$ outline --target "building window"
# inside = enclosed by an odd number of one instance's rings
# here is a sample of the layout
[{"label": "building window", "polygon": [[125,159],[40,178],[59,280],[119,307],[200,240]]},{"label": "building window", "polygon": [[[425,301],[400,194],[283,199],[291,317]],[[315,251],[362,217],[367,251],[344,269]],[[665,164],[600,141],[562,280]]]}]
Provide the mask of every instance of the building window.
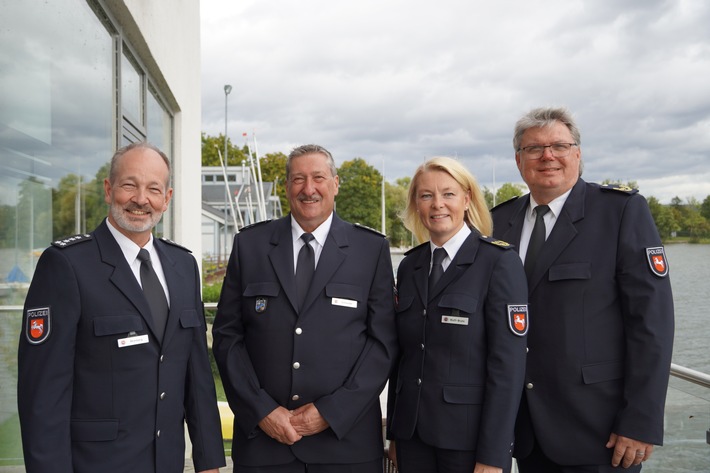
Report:
[{"label": "building window", "polygon": [[[129,142],[150,140],[172,157],[173,117],[139,58],[107,14],[92,0],[57,0],[50,2],[4,2],[0,22],[0,43],[4,46],[0,59],[0,285],[0,305],[18,305],[23,302],[27,284],[32,277],[38,256],[55,239],[92,230],[105,218],[108,209],[104,200],[103,180],[107,176],[109,161],[116,148]],[[157,231],[158,235],[172,235],[172,212],[167,212]]]}]

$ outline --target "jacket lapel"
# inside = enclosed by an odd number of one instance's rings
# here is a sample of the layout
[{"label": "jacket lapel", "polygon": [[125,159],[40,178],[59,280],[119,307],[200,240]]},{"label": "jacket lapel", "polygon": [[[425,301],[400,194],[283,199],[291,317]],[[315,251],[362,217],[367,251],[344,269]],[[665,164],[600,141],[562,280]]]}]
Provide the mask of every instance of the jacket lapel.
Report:
[{"label": "jacket lapel", "polygon": [[473,262],[480,244],[479,235],[474,229],[469,236],[468,236],[447,268],[433,289],[432,294],[429,294],[428,299],[430,301],[437,296],[447,287],[453,282],[457,280]]},{"label": "jacket lapel", "polygon": [[295,310],[297,310],[298,304],[297,290],[295,285],[293,245],[291,234],[290,220],[291,216],[289,215],[278,220],[273,231],[270,242],[272,248],[269,253],[269,257],[273,269],[286,296]]},{"label": "jacket lapel", "polygon": [[121,292],[136,308],[143,318],[150,330],[155,334],[155,329],[149,307],[146,299],[140,287],[119,246],[107,226],[105,220],[94,232],[101,256],[102,262],[113,267],[114,270],[110,277],[111,283],[115,285]]},{"label": "jacket lapel", "polygon": [[165,346],[175,332],[180,318],[180,308],[188,306],[184,301],[185,297],[193,297],[193,288],[189,288],[184,284],[185,276],[176,263],[169,255],[163,242],[158,239],[154,239],[154,245],[159,255],[167,285],[170,298],[168,319],[163,338],[162,345]]},{"label": "jacket lapel", "polygon": [[557,219],[552,231],[543,246],[539,255],[534,269],[528,282],[529,286],[529,292],[531,293],[554,262],[577,235],[576,222],[584,218],[584,203],[586,192],[586,183],[580,178],[572,189]]},{"label": "jacket lapel", "polygon": [[339,268],[345,259],[347,255],[345,248],[349,246],[347,235],[347,224],[334,214],[330,230],[317,264],[315,273],[304,302],[304,306],[300,313],[303,313],[314,301],[320,293],[324,290],[325,286]]},{"label": "jacket lapel", "polygon": [[416,258],[413,272],[414,284],[416,288],[416,292],[419,296],[423,305],[427,306],[428,279],[431,263],[431,251],[429,243],[420,246],[419,253]]},{"label": "jacket lapel", "polygon": [[515,246],[516,251],[519,249],[522,230],[525,214],[525,212],[529,205],[529,194],[520,198],[512,204],[514,207],[507,227],[502,234],[500,234],[499,238]]}]

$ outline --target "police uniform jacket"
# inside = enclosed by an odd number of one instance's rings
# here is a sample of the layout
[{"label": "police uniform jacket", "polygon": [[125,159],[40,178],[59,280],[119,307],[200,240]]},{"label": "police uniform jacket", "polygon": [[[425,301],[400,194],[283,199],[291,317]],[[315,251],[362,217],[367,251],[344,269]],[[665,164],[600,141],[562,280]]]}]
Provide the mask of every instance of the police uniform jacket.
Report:
[{"label": "police uniform jacket", "polygon": [[[516,429],[516,457],[525,458],[532,448],[532,432],[547,456],[558,464],[609,464],[613,450],[605,447],[611,433],[659,445],[663,438],[663,416],[672,350],[674,323],[672,294],[662,245],[645,199],[634,190],[591,184],[579,179],[572,189],[550,234],[543,246],[529,282],[531,323],[529,335],[525,393],[528,409],[522,409]],[[494,235],[518,245],[529,199],[527,195],[494,208]]]},{"label": "police uniform jacket", "polygon": [[[473,230],[458,251],[431,294],[427,294],[431,250],[428,242],[409,251],[399,266],[397,276],[398,300],[396,320],[400,346],[400,356],[398,368],[390,380],[388,399],[388,436],[392,439],[410,439],[415,431],[425,443],[442,449],[475,451],[476,461],[503,468],[510,467],[514,424],[522,389],[525,365],[527,292],[525,274],[520,259],[507,243],[481,236]],[[514,326],[516,315],[524,325]]]},{"label": "police uniform jacket", "polygon": [[[236,235],[213,329],[213,349],[230,406],[235,415],[233,457],[236,464],[255,466],[285,464],[297,459],[306,463],[335,464],[368,462],[383,456],[382,416],[378,397],[386,382],[395,357],[396,339],[394,320],[393,274],[388,243],[381,234],[343,221],[334,214],[303,308],[298,310],[290,216],[244,229]],[[293,410],[312,401],[330,427],[318,434],[304,437],[292,446],[281,444],[260,430],[258,423],[279,405]]]},{"label": "police uniform jacket", "polygon": [[[214,387],[207,351],[204,316],[199,289],[201,280],[195,260],[186,249],[157,239],[153,241],[161,260],[170,295],[170,309],[162,344],[153,336],[153,324],[147,301],[119,246],[104,221],[92,234],[56,242],[42,253],[26,299],[22,332],[20,337],[18,398],[26,471],[32,473],[124,472],[129,473],[183,473],[185,447],[184,424],[186,420],[192,442],[196,471],[224,466],[224,453]],[[148,342],[120,348],[119,340],[146,335]],[[37,329],[37,323],[42,325],[44,333],[27,331]]]}]

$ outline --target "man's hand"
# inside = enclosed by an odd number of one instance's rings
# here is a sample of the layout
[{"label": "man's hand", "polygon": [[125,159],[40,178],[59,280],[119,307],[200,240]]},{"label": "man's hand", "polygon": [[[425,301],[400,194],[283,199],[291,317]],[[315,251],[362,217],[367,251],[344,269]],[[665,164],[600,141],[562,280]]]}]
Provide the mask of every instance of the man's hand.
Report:
[{"label": "man's hand", "polygon": [[502,473],[502,468],[491,466],[476,462],[474,469],[474,473]]},{"label": "man's hand", "polygon": [[390,440],[387,454],[388,458],[395,468],[397,468],[397,467],[396,444],[394,440]]},{"label": "man's hand", "polygon": [[611,463],[613,467],[618,467],[620,463],[623,468],[627,468],[633,465],[638,465],[642,462],[650,458],[654,448],[652,444],[639,441],[612,433],[606,445],[607,448],[614,448],[614,451]]},{"label": "man's hand", "polygon": [[323,431],[329,427],[328,423],[325,420],[320,414],[313,403],[309,403],[300,407],[292,412],[293,416],[290,420],[291,424],[297,433],[304,436],[314,435]]},{"label": "man's hand", "polygon": [[301,439],[302,435],[296,432],[290,421],[292,415],[288,410],[283,407],[278,407],[258,423],[259,427],[270,437],[281,443],[288,445],[292,445]]}]

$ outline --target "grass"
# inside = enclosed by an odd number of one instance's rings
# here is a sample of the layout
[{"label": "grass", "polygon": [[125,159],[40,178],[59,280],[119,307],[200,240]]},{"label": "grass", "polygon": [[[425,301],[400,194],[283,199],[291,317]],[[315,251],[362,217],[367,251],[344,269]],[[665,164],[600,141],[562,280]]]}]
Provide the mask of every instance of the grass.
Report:
[{"label": "grass", "polygon": [[0,466],[6,466],[23,465],[22,446],[20,432],[19,418],[16,413],[0,425]]}]

